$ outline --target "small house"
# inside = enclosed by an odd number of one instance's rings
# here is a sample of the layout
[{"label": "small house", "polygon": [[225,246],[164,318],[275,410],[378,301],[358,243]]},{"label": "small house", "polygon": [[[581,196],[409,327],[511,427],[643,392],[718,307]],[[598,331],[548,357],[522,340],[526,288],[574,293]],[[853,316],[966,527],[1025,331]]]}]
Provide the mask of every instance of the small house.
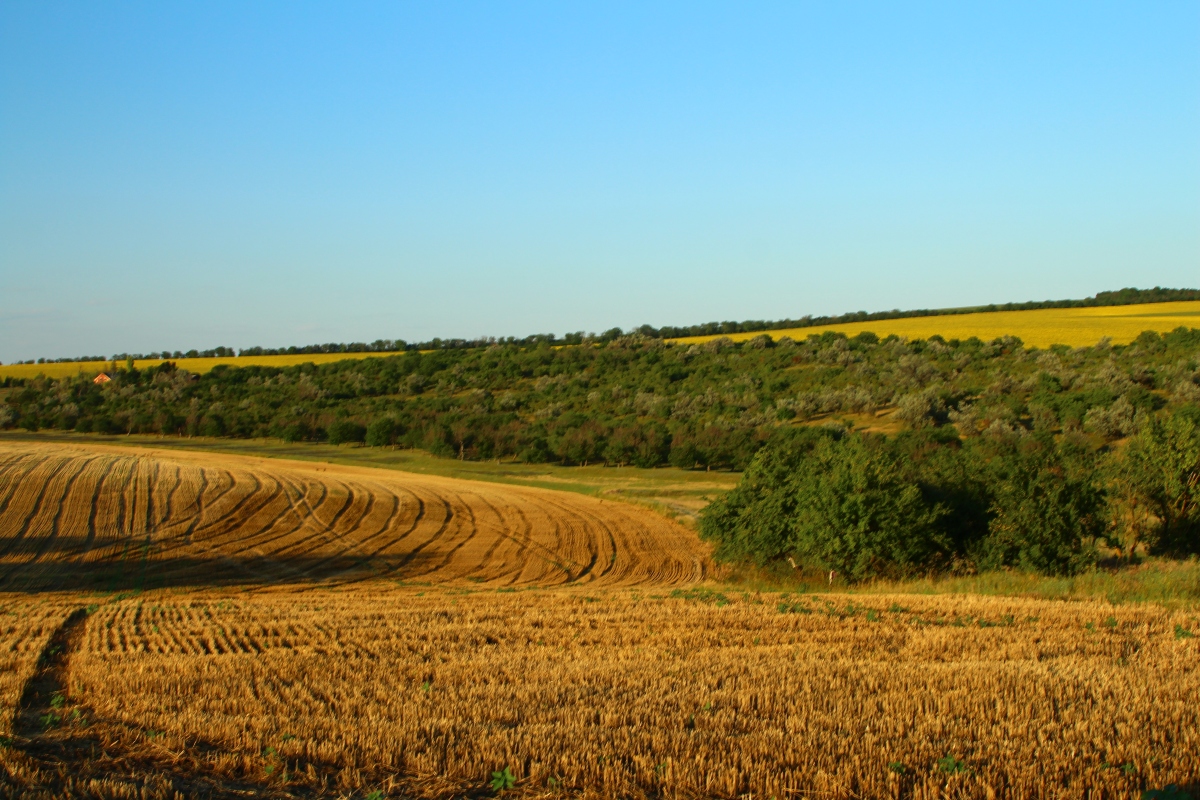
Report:
[{"label": "small house", "polygon": [[94,378],[93,383],[99,385],[105,384],[111,382],[112,378],[108,374],[101,372]]}]

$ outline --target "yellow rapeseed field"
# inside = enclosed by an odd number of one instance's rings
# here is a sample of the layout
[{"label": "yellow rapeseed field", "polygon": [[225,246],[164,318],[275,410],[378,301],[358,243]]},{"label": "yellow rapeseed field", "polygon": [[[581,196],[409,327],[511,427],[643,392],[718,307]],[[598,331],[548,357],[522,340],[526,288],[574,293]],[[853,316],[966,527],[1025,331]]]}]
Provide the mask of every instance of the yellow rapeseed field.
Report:
[{"label": "yellow rapeseed field", "polygon": [[[883,337],[893,334],[910,339],[923,339],[939,334],[947,339],[977,337],[985,341],[1005,336],[1017,336],[1027,345],[1044,348],[1054,344],[1064,344],[1074,347],[1093,345],[1107,336],[1114,344],[1127,344],[1145,330],[1164,332],[1180,327],[1200,327],[1200,301],[1101,307],[990,312],[910,318],[770,331],[764,332],[776,340],[787,335],[799,341],[812,335],[834,330],[852,336],[867,330]],[[673,340],[684,343],[702,343],[718,336],[702,336]],[[761,332],[728,335],[735,341],[748,340]]]},{"label": "yellow rapeseed field", "polygon": [[[295,355],[276,355],[228,357],[169,359],[180,367],[197,374],[206,373],[218,365],[239,366],[264,366],[283,367],[306,363],[322,364],[352,359],[393,356],[397,353],[364,352],[360,353],[338,353]],[[92,375],[111,368],[111,362],[105,361],[35,364],[0,365],[0,377],[32,378],[40,374],[53,379],[81,374]],[[135,368],[143,369],[161,364],[161,359],[135,360]],[[123,368],[125,362],[118,362],[118,368]]]}]

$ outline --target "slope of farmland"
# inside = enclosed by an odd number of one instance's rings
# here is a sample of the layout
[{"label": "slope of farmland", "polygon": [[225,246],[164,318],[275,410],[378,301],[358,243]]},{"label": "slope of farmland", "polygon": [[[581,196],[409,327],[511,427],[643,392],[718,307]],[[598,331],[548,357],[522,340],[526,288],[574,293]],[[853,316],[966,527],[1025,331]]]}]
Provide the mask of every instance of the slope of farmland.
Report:
[{"label": "slope of farmland", "polygon": [[676,583],[702,579],[708,560],[694,533],[647,510],[573,494],[386,471],[199,453],[171,453],[16,442],[0,444],[0,590],[153,588],[165,586],[356,580],[384,576],[398,580],[500,587],[525,585]]}]

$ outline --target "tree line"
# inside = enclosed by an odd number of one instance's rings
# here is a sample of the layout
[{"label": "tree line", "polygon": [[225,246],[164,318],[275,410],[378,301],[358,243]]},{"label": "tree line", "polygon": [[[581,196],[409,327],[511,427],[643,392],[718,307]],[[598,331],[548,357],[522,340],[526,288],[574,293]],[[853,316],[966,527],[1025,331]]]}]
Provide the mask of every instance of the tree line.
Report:
[{"label": "tree line", "polygon": [[[984,312],[1125,305],[1194,300],[1200,300],[1200,290],[1156,287],[1144,290],[1130,287],[1121,290],[1100,292],[1092,297],[1081,299],[1034,301],[943,309],[921,309],[874,312],[861,311],[831,316],[807,316],[797,319],[731,321],[702,323],[696,325],[655,327],[646,323],[627,332],[616,326],[599,334],[580,331],[558,337],[552,333],[535,334],[525,337],[434,338],[423,342],[408,342],[402,339],[378,339],[373,342],[331,343],[272,348],[257,346],[238,349],[222,346],[203,350],[175,351],[165,350],[146,353],[119,353],[112,356],[112,361],[225,357],[375,352],[379,353],[452,349],[469,349],[499,345],[530,347],[544,343],[552,345],[606,344],[627,335],[666,339],[771,331],[851,323],[919,317],[953,315]],[[35,363],[59,363],[105,361],[104,356],[81,356],[52,359],[38,358]],[[15,362],[33,364],[34,360]]]},{"label": "tree line", "polygon": [[780,434],[758,453],[736,488],[703,510],[701,534],[716,544],[718,558],[835,571],[852,582],[877,577],[901,578],[921,574],[1013,568],[1050,575],[1072,575],[1096,563],[1104,553],[1126,561],[1146,552],[1177,557],[1200,553],[1200,405],[1189,402],[1162,416],[1148,416],[1122,449],[1101,447],[1081,431],[1055,436],[1049,429],[993,431],[965,438],[949,427],[912,429],[890,438],[829,428],[793,429]]}]

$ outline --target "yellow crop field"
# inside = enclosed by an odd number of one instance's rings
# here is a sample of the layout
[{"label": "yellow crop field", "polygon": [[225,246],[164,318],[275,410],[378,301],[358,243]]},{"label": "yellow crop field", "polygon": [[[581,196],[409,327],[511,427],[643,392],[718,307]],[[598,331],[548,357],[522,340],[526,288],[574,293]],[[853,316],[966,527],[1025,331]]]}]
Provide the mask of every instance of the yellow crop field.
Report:
[{"label": "yellow crop field", "polygon": [[[1179,327],[1200,327],[1200,301],[1162,303],[1104,307],[991,312],[911,318],[769,331],[765,333],[776,340],[786,335],[798,340],[827,331],[836,331],[852,336],[864,331],[871,331],[882,337],[893,334],[912,339],[940,335],[947,339],[977,337],[986,341],[1005,336],[1018,336],[1025,344],[1044,348],[1050,345],[1090,346],[1107,337],[1117,344],[1127,344],[1145,330],[1164,332]],[[398,355],[394,353],[365,352],[293,355],[171,359],[181,367],[197,374],[206,373],[218,365],[286,367],[304,363],[324,364],[347,360]],[[93,375],[110,367],[110,361],[0,365],[0,377],[30,378],[41,375],[55,379],[80,374]],[[670,340],[682,343],[704,343],[720,336],[699,336]],[[745,341],[763,332],[728,334],[733,341]],[[135,360],[138,369],[156,366],[163,360]]]},{"label": "yellow crop field", "polygon": [[[775,339],[788,336],[800,341],[827,331],[841,332],[851,337],[867,330],[883,337],[894,334],[908,339],[924,339],[939,334],[947,339],[965,339],[974,336],[986,341],[1005,336],[1017,336],[1027,345],[1042,348],[1055,344],[1064,344],[1074,347],[1094,345],[1107,336],[1114,344],[1127,344],[1144,331],[1166,332],[1179,327],[1200,327],[1200,300],[1123,306],[988,312],[909,318],[748,333],[730,334],[728,339],[743,341],[765,333]],[[702,336],[673,340],[682,343],[703,343],[719,336]]]},{"label": "yellow crop field", "polygon": [[[170,359],[180,367],[196,374],[204,374],[219,365],[238,366],[262,366],[283,367],[306,363],[322,364],[355,359],[394,356],[398,353],[382,352],[363,352],[359,353],[334,353],[295,355],[279,355]],[[35,364],[0,365],[0,377],[30,378],[42,375],[52,378],[70,377],[78,374],[93,375],[111,368],[111,361],[90,361]],[[135,360],[135,368],[140,369],[157,366],[163,363],[162,359]],[[123,362],[118,362],[118,367],[123,367]]]},{"label": "yellow crop field", "polygon": [[0,796],[31,798],[386,798],[517,797],[1137,798],[1145,789],[1200,782],[1200,614],[1195,609],[960,595],[761,593],[715,586],[707,548],[693,532],[638,506],[534,488],[320,463],[94,445],[15,441],[0,443],[0,717]]}]

